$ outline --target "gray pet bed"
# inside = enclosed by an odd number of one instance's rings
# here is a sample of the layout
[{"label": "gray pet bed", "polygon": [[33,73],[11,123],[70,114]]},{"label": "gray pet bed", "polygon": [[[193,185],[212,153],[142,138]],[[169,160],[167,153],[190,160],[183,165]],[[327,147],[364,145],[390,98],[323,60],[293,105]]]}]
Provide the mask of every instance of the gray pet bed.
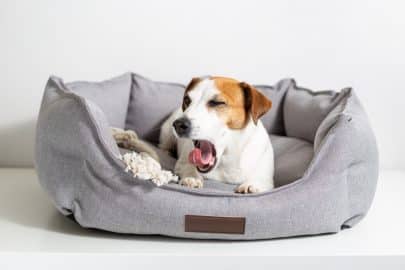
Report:
[{"label": "gray pet bed", "polygon": [[[53,201],[57,209],[64,215],[71,215],[82,227],[95,228],[119,233],[156,234],[189,238],[224,239],[259,239],[330,233],[355,225],[368,211],[374,195],[378,174],[378,156],[375,139],[364,111],[352,89],[343,89],[338,93],[331,91],[315,92],[298,87],[292,79],[283,80],[273,86],[256,86],[273,101],[273,108],[261,119],[270,134],[275,151],[275,180],[277,188],[265,193],[242,195],[233,193],[234,186],[207,180],[203,189],[192,189],[173,184],[157,187],[153,183],[135,178],[124,171],[125,165],[117,158],[120,152],[111,135],[110,126],[135,130],[140,137],[157,144],[160,123],[181,104],[184,88],[181,84],[155,82],[134,74],[128,73],[110,80],[97,83],[89,82],[75,82],[66,84],[59,78],[51,77],[46,86],[38,120],[36,142],[36,166],[40,182]],[[160,151],[163,166],[169,170],[173,167],[174,159]]]}]

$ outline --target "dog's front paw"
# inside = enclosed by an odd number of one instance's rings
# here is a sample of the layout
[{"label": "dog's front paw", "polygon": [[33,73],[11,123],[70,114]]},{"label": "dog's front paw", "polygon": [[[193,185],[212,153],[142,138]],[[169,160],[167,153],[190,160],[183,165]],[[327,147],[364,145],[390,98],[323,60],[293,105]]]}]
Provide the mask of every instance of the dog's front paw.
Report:
[{"label": "dog's front paw", "polygon": [[135,132],[131,130],[125,130],[117,128],[112,128],[112,133],[113,137],[118,145],[123,148],[128,149],[130,149],[135,142],[138,138]]},{"label": "dog's front paw", "polygon": [[260,192],[260,189],[254,185],[250,183],[242,183],[242,184],[238,186],[235,190],[236,193],[240,193],[244,194],[251,193],[256,193]]},{"label": "dog's front paw", "polygon": [[189,177],[183,177],[179,182],[180,185],[186,186],[192,188],[202,188],[203,186],[203,180],[199,178]]}]

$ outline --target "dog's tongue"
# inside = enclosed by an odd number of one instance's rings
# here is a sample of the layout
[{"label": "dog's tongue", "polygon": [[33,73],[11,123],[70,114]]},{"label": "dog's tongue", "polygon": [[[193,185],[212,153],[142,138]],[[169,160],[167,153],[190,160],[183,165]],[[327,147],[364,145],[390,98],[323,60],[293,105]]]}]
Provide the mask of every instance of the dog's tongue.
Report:
[{"label": "dog's tongue", "polygon": [[198,147],[195,147],[189,154],[189,162],[194,165],[200,168],[206,167],[208,165],[213,165],[215,160],[214,161],[213,149],[211,144],[207,141],[200,140],[199,143]]}]

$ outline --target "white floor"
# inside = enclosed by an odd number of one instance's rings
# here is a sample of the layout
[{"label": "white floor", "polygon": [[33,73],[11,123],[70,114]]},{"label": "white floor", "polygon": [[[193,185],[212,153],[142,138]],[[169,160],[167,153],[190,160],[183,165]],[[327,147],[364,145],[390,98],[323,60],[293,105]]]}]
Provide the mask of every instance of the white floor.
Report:
[{"label": "white floor", "polygon": [[[34,169],[0,169],[0,270],[11,266],[43,264],[43,258],[50,265],[69,268],[74,267],[79,261],[85,264],[101,263],[99,269],[107,268],[117,262],[137,263],[146,266],[173,265],[180,261],[184,262],[184,266],[191,267],[185,262],[195,262],[196,258],[206,258],[193,265],[194,269],[205,269],[211,264],[229,266],[232,261],[237,266],[266,264],[267,265],[309,266],[326,264],[336,266],[336,269],[350,265],[369,266],[369,269],[377,269],[389,263],[391,269],[405,269],[405,172],[395,171],[385,171],[381,172],[375,200],[368,215],[355,227],[332,235],[261,241],[239,242],[206,241],[186,240],[155,236],[151,237],[116,234],[85,229],[58,213],[40,187]],[[62,265],[60,259],[80,256],[81,260],[72,259],[64,260]],[[362,257],[372,255],[385,257]],[[178,259],[178,255],[186,256]],[[349,260],[343,258],[356,257]]]}]

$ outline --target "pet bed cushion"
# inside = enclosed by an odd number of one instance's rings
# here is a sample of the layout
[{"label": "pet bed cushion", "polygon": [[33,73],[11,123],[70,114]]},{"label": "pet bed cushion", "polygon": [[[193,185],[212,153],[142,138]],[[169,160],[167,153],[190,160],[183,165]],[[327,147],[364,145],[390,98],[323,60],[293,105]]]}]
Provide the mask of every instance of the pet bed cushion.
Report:
[{"label": "pet bed cushion", "polygon": [[[263,193],[244,195],[232,193],[233,186],[210,180],[206,181],[203,189],[192,189],[173,184],[157,187],[150,182],[135,178],[125,171],[125,166],[119,158],[120,151],[112,137],[110,126],[136,130],[138,135],[156,144],[160,124],[169,113],[180,104],[184,89],[183,85],[151,81],[138,75],[129,73],[100,83],[85,82],[65,83],[59,78],[51,77],[47,83],[38,119],[36,142],[36,167],[41,185],[50,196],[58,210],[65,215],[72,215],[81,226],[122,233],[155,234],[192,238],[236,239],[247,240],[338,232],[341,228],[352,227],[367,213],[374,195],[378,173],[378,156],[375,139],[367,118],[353,90],[348,88],[336,93],[332,91],[314,92],[297,87],[295,81],[290,79],[282,80],[274,86],[256,86],[273,100],[273,109],[261,119],[271,135],[275,153],[275,169],[276,189]],[[175,160],[161,152],[163,167],[172,168]]]}]

